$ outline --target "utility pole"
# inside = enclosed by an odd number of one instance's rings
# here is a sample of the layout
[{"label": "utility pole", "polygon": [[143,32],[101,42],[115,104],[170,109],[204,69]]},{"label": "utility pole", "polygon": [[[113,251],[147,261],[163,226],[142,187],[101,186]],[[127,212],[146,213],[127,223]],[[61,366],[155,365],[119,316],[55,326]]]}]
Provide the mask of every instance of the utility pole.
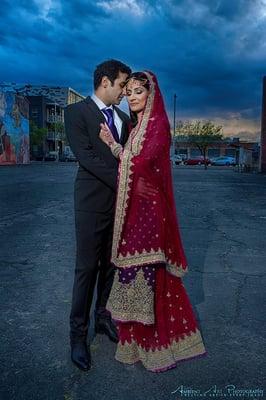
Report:
[{"label": "utility pole", "polygon": [[[56,111],[56,101],[54,104],[54,149],[57,153],[58,150],[57,147],[57,132],[56,128],[57,124],[56,126],[57,123],[56,120],[57,122]],[[58,152],[57,154],[57,162],[58,160]]]},{"label": "utility pole", "polygon": [[173,125],[173,139],[172,137],[173,149],[172,153],[174,156],[175,152],[175,138],[176,122],[176,102],[177,96],[178,95],[174,94],[174,108]]},{"label": "utility pole", "polygon": [[175,136],[176,120],[176,100],[177,96],[178,95],[174,94],[174,112],[173,127],[173,136]]}]

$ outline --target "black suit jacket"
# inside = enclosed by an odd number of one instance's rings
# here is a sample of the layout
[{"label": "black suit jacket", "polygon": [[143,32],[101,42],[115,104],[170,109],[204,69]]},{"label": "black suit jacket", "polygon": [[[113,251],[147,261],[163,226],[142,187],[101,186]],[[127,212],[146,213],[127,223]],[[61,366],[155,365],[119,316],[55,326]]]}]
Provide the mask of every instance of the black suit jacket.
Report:
[{"label": "black suit jacket", "polygon": [[[75,183],[75,210],[105,213],[113,210],[115,201],[117,186],[118,160],[112,154],[108,146],[99,138],[100,124],[106,121],[102,113],[91,98],[87,97],[86,99],[74,104],[68,105],[65,110],[65,130],[70,146],[78,161],[79,165]],[[124,145],[128,137],[128,133],[129,117],[118,108],[114,107],[122,121],[122,126],[120,143]]]}]

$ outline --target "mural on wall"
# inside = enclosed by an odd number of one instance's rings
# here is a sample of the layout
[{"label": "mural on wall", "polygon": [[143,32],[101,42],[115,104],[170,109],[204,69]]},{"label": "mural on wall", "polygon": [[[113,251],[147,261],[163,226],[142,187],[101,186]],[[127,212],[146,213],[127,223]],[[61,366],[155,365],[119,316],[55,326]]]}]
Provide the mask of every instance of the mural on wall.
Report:
[{"label": "mural on wall", "polygon": [[0,165],[21,164],[29,163],[30,160],[29,155],[29,105],[26,98],[10,92],[0,92]]}]

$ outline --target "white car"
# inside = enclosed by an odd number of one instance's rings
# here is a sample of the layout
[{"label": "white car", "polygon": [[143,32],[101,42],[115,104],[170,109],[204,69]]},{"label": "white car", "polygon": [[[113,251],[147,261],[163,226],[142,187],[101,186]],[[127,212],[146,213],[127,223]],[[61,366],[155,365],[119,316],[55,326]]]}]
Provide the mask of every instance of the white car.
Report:
[{"label": "white car", "polygon": [[173,155],[170,157],[170,159],[172,163],[172,164],[179,165],[183,160],[181,156],[179,155],[175,155],[177,154]]}]

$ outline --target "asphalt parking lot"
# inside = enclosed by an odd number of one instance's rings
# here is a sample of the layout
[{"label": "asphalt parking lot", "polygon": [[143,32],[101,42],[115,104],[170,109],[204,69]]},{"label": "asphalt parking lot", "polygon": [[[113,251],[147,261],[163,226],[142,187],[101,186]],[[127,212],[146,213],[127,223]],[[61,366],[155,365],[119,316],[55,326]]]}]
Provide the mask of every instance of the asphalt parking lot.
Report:
[{"label": "asphalt parking lot", "polygon": [[265,374],[265,311],[266,221],[266,175],[238,173],[229,167],[209,167],[206,172],[202,166],[174,166],[173,176],[177,211],[190,270],[184,281],[200,324],[208,355],[200,359],[179,363],[177,368],[160,374],[148,373],[140,364],[125,366],[114,360],[115,345],[102,336],[95,336],[91,325],[90,332],[93,367],[89,373],[81,372],[73,366],[70,360],[68,333],[68,319],[70,308],[75,249],[73,203],[73,182],[77,166],[73,163],[34,163],[27,166],[0,167],[0,183],[1,187],[0,204],[0,254],[1,360],[1,400],[16,400],[166,400],[212,398],[249,399],[266,399]]}]

